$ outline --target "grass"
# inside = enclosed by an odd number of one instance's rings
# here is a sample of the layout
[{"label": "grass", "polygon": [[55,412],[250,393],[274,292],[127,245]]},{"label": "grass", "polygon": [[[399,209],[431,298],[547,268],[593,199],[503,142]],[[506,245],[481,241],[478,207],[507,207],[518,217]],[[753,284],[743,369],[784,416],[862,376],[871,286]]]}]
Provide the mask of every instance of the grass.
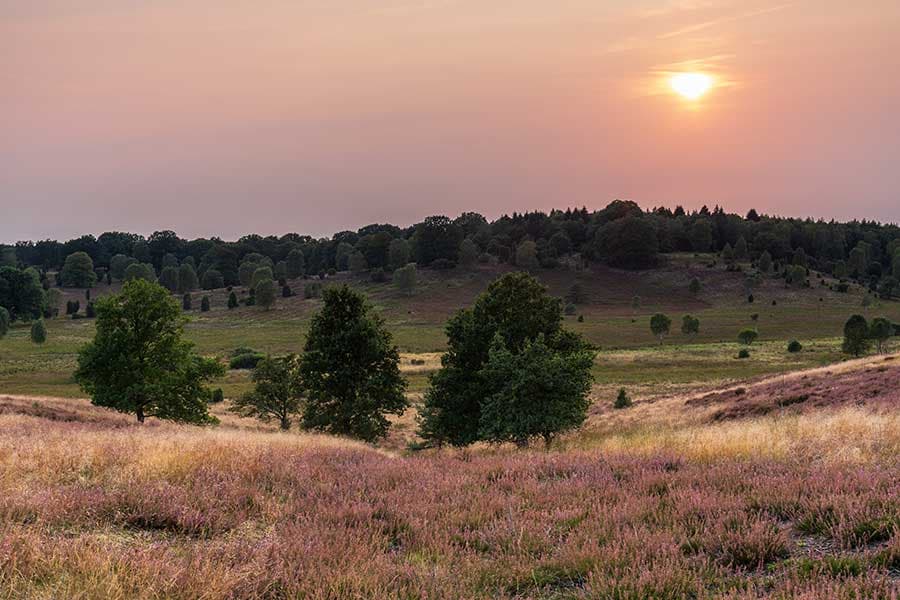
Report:
[{"label": "grass", "polygon": [[[18,414],[0,414],[0,597],[7,598],[516,598],[748,598],[769,597],[890,598],[897,584],[892,567],[900,549],[899,430],[896,415],[873,420],[854,409],[805,423],[771,423],[759,430],[722,429],[678,439],[655,433],[644,440],[556,452],[490,450],[399,456],[335,438],[237,429],[238,422],[209,430],[156,423],[141,427],[120,416],[81,404],[69,423]],[[799,431],[810,452],[852,439],[866,440],[871,451],[812,460],[788,447]]]}]

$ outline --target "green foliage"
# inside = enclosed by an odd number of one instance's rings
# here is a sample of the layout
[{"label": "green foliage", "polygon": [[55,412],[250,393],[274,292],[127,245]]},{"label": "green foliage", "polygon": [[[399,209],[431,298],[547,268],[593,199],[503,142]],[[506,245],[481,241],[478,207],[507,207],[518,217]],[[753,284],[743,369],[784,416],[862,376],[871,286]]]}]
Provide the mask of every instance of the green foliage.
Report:
[{"label": "green foliage", "polygon": [[526,240],[519,244],[516,250],[516,265],[522,269],[529,271],[532,271],[538,268],[539,264],[537,253],[536,243],[530,240]]},{"label": "green foliage", "polygon": [[301,361],[296,355],[291,355],[281,358],[266,357],[257,363],[251,375],[251,380],[254,384],[254,389],[233,401],[231,411],[244,417],[254,417],[264,422],[277,420],[282,430],[290,429],[293,418],[301,412],[302,403],[303,385],[300,368]]},{"label": "green foliage", "polygon": [[277,299],[276,286],[275,282],[271,278],[262,280],[255,286],[255,299],[257,304],[265,310],[270,310],[275,304]]},{"label": "green foliage", "polygon": [[356,274],[364,273],[368,268],[368,264],[366,258],[361,252],[355,251],[350,256],[348,259],[348,268],[351,273]]},{"label": "green foliage", "polygon": [[786,283],[795,287],[802,287],[807,281],[807,271],[805,266],[797,265],[793,265],[786,268]]},{"label": "green foliage", "polygon": [[79,251],[73,253],[66,257],[66,261],[60,273],[60,281],[64,287],[78,287],[87,288],[92,287],[97,281],[97,275],[94,271],[94,262],[88,253]]},{"label": "green foliage", "polygon": [[288,278],[293,279],[303,277],[306,273],[306,263],[304,253],[299,249],[293,249],[288,254],[285,261],[286,263],[286,273]]},{"label": "green foliage", "polygon": [[215,404],[224,402],[224,391],[220,388],[216,388],[212,390],[212,392],[209,401],[210,404]]},{"label": "green foliage", "polygon": [[410,263],[403,267],[395,270],[393,277],[394,285],[405,295],[410,296],[414,293],[417,281],[417,268],[415,263]]},{"label": "green foliage", "polygon": [[[442,358],[442,368],[432,376],[420,415],[420,435],[430,442],[465,446],[479,440],[482,406],[485,400],[501,392],[497,378],[489,379],[485,371],[492,346],[498,345],[495,339],[498,335],[506,352],[516,356],[542,338],[542,343],[555,356],[554,361],[571,357],[575,364],[581,364],[577,354],[585,350],[585,346],[578,336],[562,329],[562,317],[559,299],[551,297],[539,282],[526,273],[518,272],[505,275],[495,280],[471,307],[458,312],[447,322],[448,351]],[[580,398],[569,398],[576,406]],[[539,344],[534,351],[543,350]]]},{"label": "green foliage", "polygon": [[682,333],[686,335],[698,335],[700,328],[700,319],[691,315],[684,315],[682,322]]},{"label": "green foliage", "polygon": [[179,272],[177,267],[171,266],[167,266],[162,269],[159,278],[159,284],[166,288],[170,292],[175,293],[178,289]]},{"label": "green foliage", "polygon": [[706,218],[700,218],[694,222],[689,231],[689,237],[692,248],[695,252],[708,252],[711,248],[713,240],[713,228],[711,222]]},{"label": "green foliage", "polygon": [[237,348],[232,354],[229,364],[229,369],[240,370],[255,369],[259,362],[265,359],[265,355],[250,348]]},{"label": "green foliage", "polygon": [[869,327],[867,321],[864,316],[856,314],[851,316],[845,324],[844,329],[844,338],[842,347],[844,352],[858,357],[866,353],[871,346],[871,341],[869,337]]},{"label": "green foliage", "polygon": [[11,320],[9,311],[4,307],[0,306],[0,339],[6,336],[9,330]]},{"label": "green foliage", "polygon": [[412,239],[413,255],[419,266],[429,266],[435,261],[441,259],[455,264],[458,259],[459,248],[464,236],[463,230],[446,216],[430,216],[416,226]]},{"label": "green foliage", "polygon": [[115,254],[110,260],[110,275],[115,279],[120,281],[125,279],[125,271],[128,266],[137,262],[134,258],[121,254]]},{"label": "green foliage", "polygon": [[832,272],[834,277],[840,280],[844,279],[848,277],[849,273],[848,267],[845,261],[838,261],[835,265]]},{"label": "green foliage", "polygon": [[757,330],[752,328],[746,328],[739,331],[738,338],[739,342],[747,346],[752,345],[753,342],[757,340],[759,335]]},{"label": "green foliage", "polygon": [[182,307],[184,311],[190,311],[192,308],[192,298],[191,294],[187,293],[182,296]]},{"label": "green foliage", "polygon": [[764,274],[771,274],[773,265],[773,260],[771,255],[768,251],[764,251],[760,256],[758,263],[758,267],[760,272]]},{"label": "green foliage", "polygon": [[388,266],[393,270],[399,269],[409,263],[411,255],[411,249],[409,243],[403,238],[392,239],[388,249]]},{"label": "green foliage", "polygon": [[216,269],[209,268],[204,272],[202,280],[202,288],[205,290],[211,290],[225,287],[225,282],[223,274]]},{"label": "green foliage", "polygon": [[747,259],[749,255],[748,246],[747,242],[743,235],[738,238],[734,247],[734,258],[739,261]]},{"label": "green foliage", "polygon": [[573,316],[578,313],[577,312],[577,307],[575,304],[571,303],[567,303],[565,306],[564,310],[564,314],[568,316]]},{"label": "green foliage", "polygon": [[607,223],[597,232],[594,243],[596,253],[611,265],[628,269],[639,269],[650,268],[658,264],[658,254],[659,250],[656,227],[650,220],[639,216],[628,216]]},{"label": "green foliage", "polygon": [[588,295],[585,289],[580,283],[576,282],[570,287],[566,296],[566,299],[573,304],[578,305],[586,304],[588,301]]},{"label": "green foliage", "polygon": [[370,278],[372,282],[377,283],[384,283],[387,279],[387,275],[382,267],[376,267],[370,271]]},{"label": "green foliage", "polygon": [[488,359],[480,374],[486,388],[494,392],[482,401],[478,431],[480,439],[493,443],[512,442],[522,446],[535,437],[542,437],[547,446],[557,434],[579,427],[584,422],[589,404],[588,394],[592,380],[591,373],[594,357],[593,352],[584,349],[571,353],[561,353],[548,346],[543,336],[527,342],[520,352],[512,353],[498,331],[490,348]]},{"label": "green foliage", "polygon": [[148,263],[131,263],[125,268],[124,280],[127,281],[142,280],[150,282],[156,282],[157,279],[155,271],[152,265]]},{"label": "green foliage", "polygon": [[227,304],[228,309],[232,309],[237,308],[239,304],[236,293],[232,290],[229,294]]},{"label": "green foliage", "polygon": [[658,338],[660,344],[662,344],[664,338],[669,334],[671,326],[671,320],[666,314],[658,313],[651,316],[650,329],[654,336]]},{"label": "green foliage", "polygon": [[459,252],[459,265],[466,269],[471,269],[477,262],[479,254],[479,250],[477,244],[472,239],[466,238],[461,242]]},{"label": "green foliage", "polygon": [[29,273],[14,267],[4,266],[0,268],[0,307],[7,309],[11,321],[20,320],[29,320],[38,318],[42,315],[45,304],[45,294],[40,283]]},{"label": "green foliage", "polygon": [[701,284],[698,278],[694,277],[690,282],[689,287],[689,292],[694,296],[698,296],[701,290]]},{"label": "green foliage", "polygon": [[798,353],[802,351],[804,346],[797,340],[793,340],[788,343],[787,350],[790,353]]},{"label": "green foliage", "polygon": [[180,265],[178,258],[174,254],[170,253],[166,253],[163,257],[161,263],[161,268],[163,269],[171,267],[177,269]]},{"label": "green foliage", "polygon": [[362,295],[346,286],[325,289],[324,306],[312,319],[301,362],[301,372],[307,396],[302,422],[303,428],[358,438],[370,442],[386,436],[389,425],[386,414],[401,415],[406,408],[405,382],[399,371],[399,353],[383,323]]},{"label": "green foliage", "polygon": [[613,404],[613,408],[618,409],[622,409],[630,407],[633,403],[631,399],[627,394],[625,389],[621,388],[618,392],[617,397]]},{"label": "green foliage", "polygon": [[309,282],[304,287],[304,299],[312,299],[321,297],[323,287],[321,283],[317,282]]},{"label": "green foliage", "polygon": [[184,294],[196,290],[199,286],[199,281],[195,270],[189,263],[184,263],[179,267],[178,274],[178,292]]},{"label": "green foliage", "polygon": [[900,288],[898,281],[894,276],[886,276],[881,279],[878,289],[879,291],[879,296],[884,299],[891,300]]},{"label": "green foliage", "polygon": [[740,359],[746,359],[750,358],[750,353],[748,349],[744,348],[738,352],[737,358]]},{"label": "green foliage", "polygon": [[210,310],[210,300],[209,296],[203,296],[201,300],[201,312],[209,312]]},{"label": "green foliage", "polygon": [[894,328],[891,321],[883,317],[878,317],[873,319],[870,326],[869,337],[875,342],[879,353],[883,353],[885,342],[894,335]]},{"label": "green foliage", "polygon": [[249,287],[255,290],[261,282],[268,281],[274,282],[274,277],[273,268],[266,266],[256,268],[252,277],[251,282]]},{"label": "green foliage", "polygon": [[287,265],[286,261],[280,261],[276,263],[273,272],[275,280],[276,278],[279,282],[283,282],[288,278],[287,269]]},{"label": "green foliage", "polygon": [[721,254],[722,258],[726,263],[730,263],[734,261],[735,257],[734,250],[730,244],[726,243],[722,250]]},{"label": "green foliage", "polygon": [[43,319],[34,320],[30,330],[30,338],[33,343],[38,344],[42,344],[46,342],[47,336],[47,331]]},{"label": "green foliage", "polygon": [[206,409],[211,392],[202,384],[225,372],[217,362],[196,355],[191,344],[182,339],[185,320],[178,307],[164,288],[150,282],[135,280],[125,284],[121,293],[100,299],[96,305],[97,317],[95,339],[83,347],[79,354],[75,378],[84,392],[89,394],[94,405],[111,408],[120,412],[135,414],[139,423],[149,416],[186,423],[202,424],[215,422]]}]

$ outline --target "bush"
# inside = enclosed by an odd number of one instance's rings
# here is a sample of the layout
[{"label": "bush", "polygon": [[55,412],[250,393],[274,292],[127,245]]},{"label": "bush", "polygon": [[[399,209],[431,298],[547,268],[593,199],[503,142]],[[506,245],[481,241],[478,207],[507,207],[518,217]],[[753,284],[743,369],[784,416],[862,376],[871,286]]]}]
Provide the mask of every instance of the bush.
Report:
[{"label": "bush", "polygon": [[579,315],[577,321],[580,323],[584,322],[584,315]]},{"label": "bush", "polygon": [[741,349],[738,354],[738,358],[741,359],[746,359],[750,358],[750,353],[748,349]]},{"label": "bush", "polygon": [[758,333],[756,329],[747,328],[740,331],[738,338],[739,342],[743,344],[748,346],[752,344],[758,337]]},{"label": "bush", "polygon": [[793,340],[788,343],[787,350],[790,353],[797,353],[803,350],[803,346],[798,340]]},{"label": "bush", "polygon": [[249,350],[248,352],[234,356],[229,362],[229,369],[244,370],[256,368],[257,364],[265,358],[264,354]]},{"label": "bush", "polygon": [[285,298],[289,298],[294,295],[290,287],[286,285],[285,284],[282,288],[282,297]]},{"label": "bush", "polygon": [[203,296],[201,302],[201,312],[209,312],[210,310],[210,300],[208,296]]},{"label": "bush", "polygon": [[33,343],[38,344],[43,344],[47,338],[47,334],[43,319],[38,319],[32,324],[30,332],[30,338]]},{"label": "bush", "polygon": [[187,311],[192,309],[192,299],[190,293],[185,293],[182,300],[182,306],[183,310]]},{"label": "bush", "polygon": [[304,287],[304,299],[312,299],[321,297],[322,291],[322,284],[317,282],[307,283]]},{"label": "bush", "polygon": [[369,273],[369,277],[373,282],[378,283],[383,283],[388,280],[383,268],[379,267],[376,269],[372,269]]},{"label": "bush", "polygon": [[617,399],[614,402],[613,407],[616,409],[623,409],[632,406],[633,402],[627,394],[625,389],[623,388],[618,391]]},{"label": "bush", "polygon": [[95,307],[93,302],[89,302],[87,305],[86,310],[86,318],[95,318]]},{"label": "bush", "polygon": [[237,297],[235,292],[231,291],[229,295],[227,305],[228,309],[234,309],[239,305]]},{"label": "bush", "polygon": [[217,388],[211,391],[211,395],[209,401],[210,404],[220,403],[224,401],[224,394],[222,388]]}]

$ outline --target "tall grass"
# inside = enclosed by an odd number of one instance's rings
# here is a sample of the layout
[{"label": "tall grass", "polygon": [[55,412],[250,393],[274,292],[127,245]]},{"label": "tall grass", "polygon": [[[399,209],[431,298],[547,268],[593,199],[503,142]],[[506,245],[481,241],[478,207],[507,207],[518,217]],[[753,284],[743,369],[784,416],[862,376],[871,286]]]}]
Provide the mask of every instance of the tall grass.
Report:
[{"label": "tall grass", "polygon": [[[0,415],[0,598],[502,598],[897,598],[896,570],[900,546],[900,462],[883,451],[867,451],[868,461],[811,461],[784,451],[754,454],[763,444],[735,443],[730,451],[717,441],[740,429],[700,432],[656,446],[638,440],[600,443],[604,450],[573,450],[563,453],[484,451],[397,457],[350,442],[321,437],[233,430],[206,430],[166,425],[138,427],[126,422],[53,422],[34,416]],[[835,416],[825,424],[839,426],[851,416]],[[797,432],[813,427],[797,421]],[[689,452],[699,442],[705,452]]]}]

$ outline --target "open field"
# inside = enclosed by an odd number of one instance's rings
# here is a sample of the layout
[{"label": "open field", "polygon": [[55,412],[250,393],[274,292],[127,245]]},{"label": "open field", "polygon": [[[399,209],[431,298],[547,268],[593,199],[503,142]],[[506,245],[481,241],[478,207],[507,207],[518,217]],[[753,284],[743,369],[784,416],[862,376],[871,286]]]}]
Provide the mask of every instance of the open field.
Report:
[{"label": "open field", "polygon": [[6,598],[676,598],[896,598],[900,577],[900,427],[896,410],[884,414],[856,407],[747,422],[662,424],[651,419],[625,436],[591,434],[569,440],[565,452],[493,450],[449,451],[404,456],[333,438],[255,430],[257,425],[230,420],[215,430],[155,423],[144,426],[81,401],[5,399],[0,410],[0,597]]},{"label": "open field", "polygon": [[[566,324],[601,349],[594,372],[599,383],[615,386],[712,383],[827,364],[840,359],[839,338],[845,319],[854,312],[900,320],[900,302],[885,302],[862,309],[859,288],[848,294],[835,293],[822,286],[798,290],[786,288],[781,280],[767,279],[754,290],[754,304],[747,303],[742,274],[706,268],[706,258],[677,254],[666,268],[640,273],[597,267],[589,271],[543,271],[537,274],[556,296],[564,296],[576,281],[585,291],[588,300],[576,307],[584,322],[566,316]],[[334,281],[347,282],[365,291],[384,318],[406,359],[425,354],[431,366],[438,366],[433,357],[445,347],[444,322],[459,308],[468,305],[503,269],[483,267],[473,272],[420,272],[420,286],[412,297],[401,295],[390,283],[376,284],[340,274]],[[246,346],[276,354],[301,351],[310,318],[321,301],[302,299],[303,280],[289,282],[298,296],[279,300],[274,310],[266,312],[256,307],[225,308],[228,293],[223,289],[210,293],[213,308],[208,314],[193,310],[187,332],[203,354],[225,356],[236,347]],[[15,327],[0,344],[0,392],[71,397],[82,395],[71,379],[78,348],[93,335],[93,322],[60,318],[48,321],[49,340],[42,348],[29,343],[26,327]],[[749,360],[735,360],[737,331],[751,325],[759,328],[760,338]],[[661,310],[673,318],[672,333],[661,347],[649,332],[649,316]],[[247,372],[232,372],[220,383],[228,396],[247,390]],[[428,374],[404,361],[412,392],[424,391]],[[691,338],[680,333],[680,318],[689,313],[701,318],[700,334]],[[783,350],[789,339],[800,339],[806,350],[791,356]],[[692,276],[703,282],[703,290],[695,299],[686,289]],[[84,298],[82,290],[64,290],[66,298]],[[102,285],[93,291],[95,296],[119,289]],[[641,297],[640,308],[632,308],[632,297]],[[198,306],[201,293],[197,291],[194,305]]]}]

